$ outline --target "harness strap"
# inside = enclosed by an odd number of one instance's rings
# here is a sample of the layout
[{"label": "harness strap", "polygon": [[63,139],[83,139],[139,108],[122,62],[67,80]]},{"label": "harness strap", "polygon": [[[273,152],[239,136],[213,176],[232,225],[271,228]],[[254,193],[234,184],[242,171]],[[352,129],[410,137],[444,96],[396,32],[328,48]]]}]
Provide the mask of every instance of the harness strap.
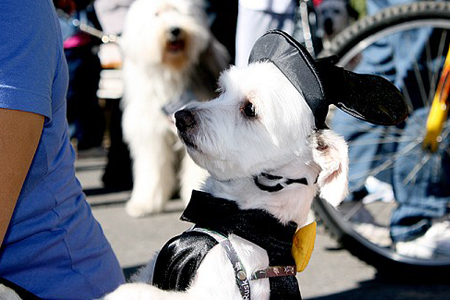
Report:
[{"label": "harness strap", "polygon": [[[230,261],[235,272],[236,283],[243,299],[250,299],[250,287],[248,279],[247,274],[242,263],[239,258],[233,246],[228,238],[222,234],[215,231],[204,228],[198,227],[193,227],[188,231],[194,231],[199,232],[210,235],[212,237],[223,247],[226,252],[227,256]],[[250,276],[250,280],[255,280],[269,278],[273,277],[292,276],[296,276],[297,271],[295,265],[293,266],[279,266],[269,267],[265,269],[256,271]]]},{"label": "harness strap", "polygon": [[226,252],[227,256],[231,263],[235,273],[236,282],[243,300],[250,300],[250,287],[248,278],[245,270],[243,265],[238,256],[233,246],[227,237],[217,232],[205,228],[195,227],[189,230],[205,233],[209,235],[215,239],[222,246]]},{"label": "harness strap", "polygon": [[251,280],[255,280],[273,277],[288,276],[296,276],[297,270],[296,271],[296,266],[277,266],[275,267],[267,267],[269,268],[263,270],[259,270],[253,273],[251,277]]}]

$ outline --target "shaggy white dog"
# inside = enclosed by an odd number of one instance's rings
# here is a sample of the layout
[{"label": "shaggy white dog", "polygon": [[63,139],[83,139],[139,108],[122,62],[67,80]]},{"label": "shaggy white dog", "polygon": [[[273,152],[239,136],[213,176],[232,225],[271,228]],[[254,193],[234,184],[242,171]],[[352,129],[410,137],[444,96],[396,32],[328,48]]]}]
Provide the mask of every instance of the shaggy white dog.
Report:
[{"label": "shaggy white dog", "polygon": [[[261,209],[268,212],[283,224],[293,221],[301,227],[305,225],[311,202],[319,187],[323,195],[331,195],[334,201],[340,201],[346,192],[347,172],[347,148],[344,140],[329,130],[315,130],[313,114],[304,99],[284,75],[271,63],[255,63],[243,69],[232,68],[220,77],[221,95],[213,101],[191,105],[175,114],[180,135],[194,161],[211,173],[202,190],[215,196],[235,201],[241,209]],[[216,246],[205,257],[187,291],[183,292],[164,291],[146,283],[133,283],[123,285],[104,299],[110,300],[121,299],[227,299],[242,299],[236,284],[234,272],[223,247]],[[268,253],[262,248],[236,235],[232,234],[229,238],[248,274],[269,267]],[[255,174],[262,174],[266,172],[285,178],[304,178],[308,184],[291,184],[274,193],[262,190],[255,185]],[[265,300],[270,298],[269,278],[250,281],[251,299]],[[135,278],[142,282],[151,282],[151,265]],[[261,176],[260,183],[270,185],[278,184]]]},{"label": "shaggy white dog", "polygon": [[[228,66],[228,55],[226,50],[212,35],[208,27],[202,0],[137,0],[131,6],[126,18],[123,34],[120,41],[124,56],[123,72],[125,87],[125,94],[123,100],[123,130],[124,138],[129,146],[133,162],[133,170],[134,184],[131,198],[126,206],[128,214],[135,217],[162,211],[165,203],[179,187],[177,183],[181,180],[181,197],[187,200],[192,189],[197,186],[205,176],[205,171],[197,167],[187,156],[184,160],[184,151],[177,141],[173,123],[170,118],[174,111],[180,108],[188,102],[195,99],[201,101],[214,98],[217,78],[222,70]],[[180,179],[177,175],[181,168]]]}]

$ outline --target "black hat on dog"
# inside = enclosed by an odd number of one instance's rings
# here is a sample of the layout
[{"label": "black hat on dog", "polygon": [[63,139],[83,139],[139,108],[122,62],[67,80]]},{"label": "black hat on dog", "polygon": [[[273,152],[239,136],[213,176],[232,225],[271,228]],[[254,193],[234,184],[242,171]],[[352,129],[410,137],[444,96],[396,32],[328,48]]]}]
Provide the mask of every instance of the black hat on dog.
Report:
[{"label": "black hat on dog", "polygon": [[408,114],[406,102],[397,88],[387,80],[380,76],[357,74],[334,65],[330,59],[314,60],[304,47],[285,32],[278,30],[271,30],[257,40],[250,54],[249,63],[264,61],[269,61],[275,64],[306,100],[315,117],[315,122],[318,129],[326,128],[325,121],[328,111],[329,105],[333,104],[345,112],[359,119],[378,125],[396,125],[405,119]]}]

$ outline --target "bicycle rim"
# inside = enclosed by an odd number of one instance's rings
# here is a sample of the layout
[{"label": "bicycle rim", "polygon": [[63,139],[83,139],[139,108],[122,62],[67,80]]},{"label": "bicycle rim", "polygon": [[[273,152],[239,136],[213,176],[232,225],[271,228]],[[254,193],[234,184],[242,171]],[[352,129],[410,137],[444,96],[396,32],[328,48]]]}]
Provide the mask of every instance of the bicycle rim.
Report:
[{"label": "bicycle rim", "polygon": [[[321,55],[336,55],[340,58],[338,65],[363,73],[378,74],[389,78],[391,69],[384,73],[378,68],[360,68],[361,61],[378,47],[387,43],[397,35],[416,37],[420,36],[419,32],[429,32],[433,36],[417,54],[417,60],[411,60],[413,66],[410,72],[415,75],[415,83],[396,82],[401,89],[411,111],[428,107],[432,100],[443,62],[449,46],[450,36],[450,4],[437,2],[420,2],[389,8],[371,17],[367,17],[349,28],[334,40],[329,50]],[[418,258],[398,254],[390,237],[390,220],[392,212],[397,208],[396,202],[388,199],[380,200],[361,201],[367,195],[363,194],[358,201],[346,201],[337,210],[333,208],[322,199],[317,199],[314,209],[325,224],[346,249],[359,258],[374,266],[385,274],[396,276],[400,273],[404,276],[414,277],[421,273],[420,279],[425,274],[431,279],[447,274],[450,269],[450,253],[438,254],[429,259]],[[376,140],[349,140],[350,151],[367,143],[375,143],[388,146],[395,143],[393,152],[378,153],[372,157],[372,166],[360,174],[350,172],[351,192],[354,193],[366,186],[369,178],[378,184],[387,181],[397,160],[405,158],[409,156],[422,159],[411,161],[417,164],[406,175],[404,179],[405,184],[412,183],[425,168],[430,168],[430,162],[439,161],[434,155],[445,155],[446,160],[450,154],[448,149],[442,149],[436,154],[431,154],[421,147],[424,133],[420,129],[425,128],[424,119],[417,119],[417,130],[406,133],[402,127],[386,128],[376,127],[381,132]],[[355,126],[360,126],[361,135],[376,128],[363,122]],[[450,127],[447,119],[442,135],[445,140],[450,133]],[[415,50],[412,46],[405,43],[402,48]],[[352,123],[352,134],[357,135],[354,123]],[[344,131],[342,124],[337,131]],[[330,127],[334,129],[332,117]],[[352,158],[349,166],[352,170]],[[424,65],[429,69],[424,71]]]}]

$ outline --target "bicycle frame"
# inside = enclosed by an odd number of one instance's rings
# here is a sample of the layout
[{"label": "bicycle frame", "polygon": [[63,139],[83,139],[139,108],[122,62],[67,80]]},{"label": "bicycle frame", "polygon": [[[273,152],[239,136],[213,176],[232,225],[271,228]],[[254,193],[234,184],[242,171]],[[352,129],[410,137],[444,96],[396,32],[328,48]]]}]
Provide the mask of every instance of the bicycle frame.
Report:
[{"label": "bicycle frame", "polygon": [[437,151],[439,144],[442,140],[441,136],[440,136],[448,115],[449,107],[450,77],[450,48],[449,48],[438,85],[431,107],[426,126],[426,132],[423,144],[423,147],[433,152]]}]

